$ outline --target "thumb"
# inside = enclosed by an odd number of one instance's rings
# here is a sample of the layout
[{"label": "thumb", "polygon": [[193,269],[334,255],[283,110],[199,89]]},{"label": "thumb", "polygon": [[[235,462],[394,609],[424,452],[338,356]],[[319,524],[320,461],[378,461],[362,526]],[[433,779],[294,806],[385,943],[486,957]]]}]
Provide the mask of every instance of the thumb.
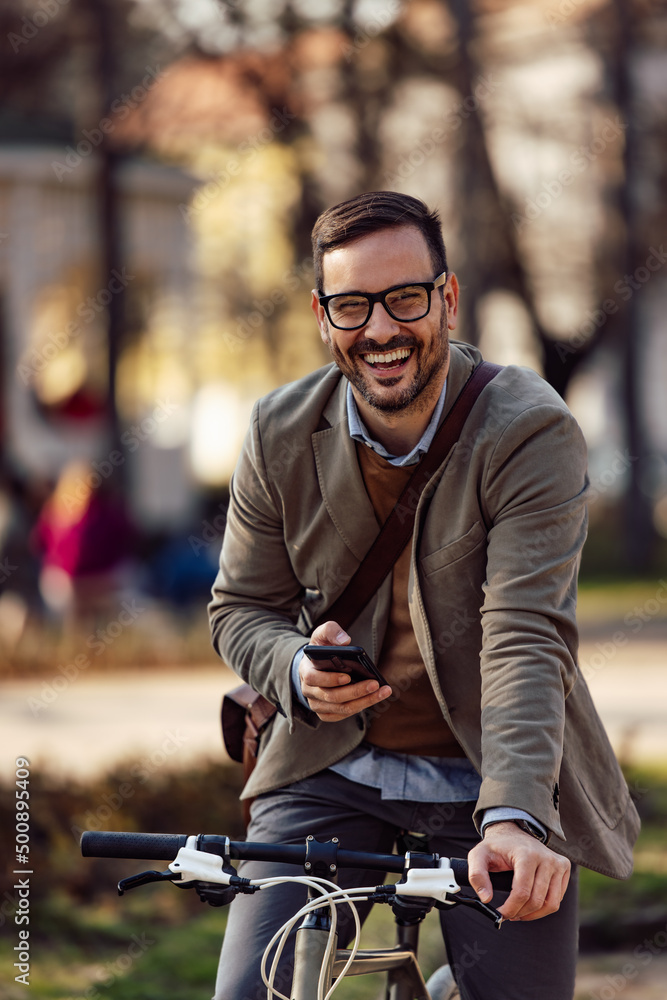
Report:
[{"label": "thumb", "polygon": [[317,645],[348,645],[351,641],[350,637],[336,621],[327,621],[314,630],[311,637],[311,643]]}]

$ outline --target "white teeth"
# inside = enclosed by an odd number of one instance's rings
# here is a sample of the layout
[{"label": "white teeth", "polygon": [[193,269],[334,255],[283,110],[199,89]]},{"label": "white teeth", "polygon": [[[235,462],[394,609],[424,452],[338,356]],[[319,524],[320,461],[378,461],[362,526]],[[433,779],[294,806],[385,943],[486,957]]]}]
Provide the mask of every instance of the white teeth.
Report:
[{"label": "white teeth", "polygon": [[386,363],[406,359],[411,353],[410,349],[401,349],[385,354],[368,354],[364,355],[366,361],[371,364]]}]

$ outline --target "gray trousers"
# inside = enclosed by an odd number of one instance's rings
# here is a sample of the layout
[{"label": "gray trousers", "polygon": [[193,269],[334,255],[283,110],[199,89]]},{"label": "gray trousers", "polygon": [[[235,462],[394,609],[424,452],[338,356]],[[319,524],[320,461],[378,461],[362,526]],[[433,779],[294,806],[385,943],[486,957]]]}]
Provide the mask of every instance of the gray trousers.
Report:
[{"label": "gray trousers", "polygon": [[[351,781],[328,770],[307,779],[262,796],[253,803],[247,837],[248,841],[301,843],[309,833],[323,840],[338,836],[344,849],[391,853],[396,836],[403,830],[429,835],[430,850],[448,857],[464,857],[480,840],[472,821],[474,803],[440,804],[382,800],[379,791]],[[559,911],[533,922],[505,922],[498,932],[489,919],[462,905],[439,913],[448,958],[464,1000],[573,1000],[577,946],[577,874],[575,869]],[[259,971],[262,952],[275,932],[306,900],[306,889],[300,885],[269,888],[250,896],[237,896],[230,908],[229,919],[221,954],[214,1000],[265,1000],[266,990]],[[238,872],[249,878],[301,874],[296,866],[243,862]],[[380,872],[340,871],[338,881],[341,887],[377,885],[382,879]],[[290,994],[293,944],[288,943],[275,985],[282,993]],[[339,908],[339,947],[346,946],[354,933],[348,907]],[[357,904],[362,919],[368,914],[370,904]],[[494,905],[501,905],[507,894],[495,894]]]}]

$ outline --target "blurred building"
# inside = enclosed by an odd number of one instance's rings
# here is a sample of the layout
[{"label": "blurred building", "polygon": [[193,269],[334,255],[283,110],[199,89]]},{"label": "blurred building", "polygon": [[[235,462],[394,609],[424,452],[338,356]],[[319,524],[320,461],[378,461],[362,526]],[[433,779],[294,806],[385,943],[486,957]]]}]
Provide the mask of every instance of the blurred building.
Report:
[{"label": "blurred building", "polygon": [[167,527],[183,522],[192,511],[193,501],[187,470],[183,399],[171,393],[168,382],[138,394],[134,388],[141,372],[119,381],[119,404],[124,428],[120,449],[112,449],[106,405],[106,309],[114,295],[124,292],[128,322],[126,348],[147,325],[158,323],[179,328],[179,337],[187,343],[192,312],[191,240],[182,207],[188,203],[196,182],[179,169],[135,159],[126,161],[118,172],[122,267],[101,278],[95,180],[98,167],[89,142],[74,147],[0,146],[0,328],[3,390],[2,431],[6,467],[19,477],[55,479],[64,465],[73,459],[89,460],[100,478],[108,478],[114,468],[124,464],[134,513],[149,525]]}]

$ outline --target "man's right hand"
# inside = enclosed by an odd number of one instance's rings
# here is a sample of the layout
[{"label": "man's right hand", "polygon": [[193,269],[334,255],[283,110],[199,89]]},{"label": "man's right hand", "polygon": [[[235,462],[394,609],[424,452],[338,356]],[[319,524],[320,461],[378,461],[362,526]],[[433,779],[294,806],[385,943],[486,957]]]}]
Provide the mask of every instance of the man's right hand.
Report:
[{"label": "man's right hand", "polygon": [[[313,712],[324,722],[339,722],[368,708],[388,698],[393,690],[387,685],[380,687],[376,680],[368,680],[352,684],[348,674],[340,672],[331,672],[319,670],[305,654],[299,666],[299,673],[302,692]],[[313,633],[309,643],[317,645],[350,645],[351,639],[335,621],[328,621],[317,627]]]}]

